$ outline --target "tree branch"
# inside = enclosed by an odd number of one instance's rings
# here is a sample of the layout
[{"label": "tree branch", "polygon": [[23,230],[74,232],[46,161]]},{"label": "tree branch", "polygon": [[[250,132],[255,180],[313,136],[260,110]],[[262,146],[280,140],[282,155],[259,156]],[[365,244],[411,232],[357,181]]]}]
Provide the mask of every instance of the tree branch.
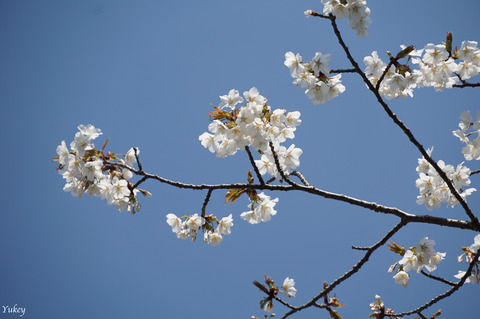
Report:
[{"label": "tree branch", "polygon": [[201,215],[203,217],[205,217],[206,212],[206,208],[210,199],[211,195],[213,191],[213,189],[209,189],[206,195],[203,205],[202,204]]},{"label": "tree branch", "polygon": [[436,276],[433,275],[428,273],[423,270],[421,270],[421,273],[425,276],[429,278],[433,279],[446,284],[451,286],[455,286],[457,284],[453,282],[452,282],[440,277]]},{"label": "tree branch", "polygon": [[265,183],[260,173],[252,155],[250,149],[247,144],[247,146],[245,146],[245,150],[247,153],[251,164],[254,169],[255,172],[260,184],[265,184]]},{"label": "tree branch", "polygon": [[374,202],[370,202],[358,199],[342,194],[333,193],[319,189],[313,186],[305,186],[292,182],[293,185],[245,184],[246,183],[223,184],[190,184],[169,180],[165,178],[135,169],[125,164],[106,161],[104,162],[109,165],[114,165],[131,170],[135,174],[144,177],[142,180],[152,179],[178,188],[185,189],[202,190],[209,189],[213,190],[220,189],[249,189],[279,191],[301,191],[319,196],[344,202],[371,210],[377,212],[396,216],[407,222],[424,223],[470,230],[480,231],[480,225],[470,222],[427,215],[416,215],[407,213],[397,208],[381,205]]},{"label": "tree branch", "polygon": [[463,277],[449,290],[444,293],[439,295],[428,302],[422,306],[410,311],[392,315],[400,317],[413,314],[418,313],[428,308],[437,302],[443,299],[448,297],[458,290],[462,286],[463,286],[468,277],[470,276],[474,266],[477,262],[480,256],[480,248],[476,254]]},{"label": "tree branch", "polygon": [[395,114],[391,110],[380,95],[378,88],[374,87],[360,68],[358,64],[352,56],[341,35],[336,22],[336,18],[330,14],[330,21],[339,42],[346,54],[348,59],[359,75],[360,75],[371,92],[376,96],[377,100],[382,106],[387,114],[393,121],[404,133],[409,139],[412,144],[415,145],[422,155],[437,172],[447,185],[450,191],[461,205],[472,222],[477,225],[480,225],[478,218],[473,213],[465,201],[454,187],[452,183],[448,178],[445,173],[432,158],[428,154],[422,145],[416,139],[413,134]]},{"label": "tree branch", "polygon": [[331,72],[329,73],[354,73],[358,72],[354,69],[334,69],[329,71]]},{"label": "tree branch", "polygon": [[321,298],[332,291],[333,289],[344,281],[360,270],[360,269],[369,259],[372,253],[377,249],[383,245],[397,232],[408,223],[406,221],[402,220],[392,229],[379,241],[371,247],[361,259],[352,268],[343,275],[338,278],[325,288],[319,294],[303,305],[295,308],[285,314],[282,319],[286,318],[292,314],[296,312],[309,307],[313,305]]},{"label": "tree branch", "polygon": [[285,174],[280,164],[277,153],[275,151],[274,146],[272,142],[269,142],[270,149],[274,158],[275,163],[277,170],[280,174],[283,180],[284,180],[289,184],[293,186],[296,186],[297,184],[290,180]]}]

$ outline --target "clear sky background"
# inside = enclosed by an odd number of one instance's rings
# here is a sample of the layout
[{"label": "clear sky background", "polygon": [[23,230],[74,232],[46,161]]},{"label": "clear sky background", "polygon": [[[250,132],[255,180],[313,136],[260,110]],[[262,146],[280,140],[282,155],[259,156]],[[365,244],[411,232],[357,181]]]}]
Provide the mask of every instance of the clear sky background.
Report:
[{"label": "clear sky background", "polygon": [[[300,305],[322,290],[322,283],[337,278],[352,267],[363,254],[349,248],[353,245],[368,246],[378,241],[399,219],[322,198],[300,193],[267,193],[280,198],[271,222],[252,226],[238,217],[248,206],[245,198],[230,206],[223,203],[224,192],[214,192],[207,212],[221,217],[233,214],[234,228],[219,247],[177,239],[164,220],[167,213],[181,215],[199,212],[206,192],[175,189],[152,181],[144,184],[154,197],[141,199],[142,211],[134,216],[119,212],[96,197],[78,199],[62,191],[64,182],[51,159],[61,141],[71,142],[79,124],[93,124],[105,133],[96,141],[97,147],[110,138],[108,150],[124,154],[130,147],[139,146],[144,169],[168,178],[189,183],[245,182],[249,164],[244,151],[223,160],[203,148],[197,138],[208,128],[210,107],[233,87],[241,92],[257,87],[273,107],[301,111],[303,123],[297,128],[294,144],[304,150],[299,170],[318,188],[400,208],[410,213],[467,219],[460,207],[429,211],[415,203],[418,191],[415,185],[417,160],[420,154],[386,115],[356,74],[342,75],[347,92],[325,105],[314,106],[300,88],[294,87],[287,68],[283,65],[285,51],[300,52],[307,61],[318,51],[332,54],[331,68],[350,67],[326,20],[304,17],[305,9],[322,10],[320,1],[253,0],[233,1],[120,1],[0,0],[0,134],[2,175],[0,221],[0,306],[26,306],[26,318],[247,318],[264,315],[258,304],[263,296],[251,282],[268,274],[280,285],[287,276],[296,279],[297,297],[289,302]],[[398,52],[400,44],[422,46],[445,41],[446,31],[452,31],[455,45],[464,40],[480,41],[480,3],[476,1],[369,1],[372,23],[368,38],[359,39],[343,20],[338,24],[355,58],[360,62],[375,49],[386,62],[386,51]],[[460,141],[450,133],[457,128],[460,113],[468,108],[473,113],[480,109],[479,90],[466,88],[435,93],[433,89],[416,90],[414,99],[398,99],[389,104],[425,147],[435,146],[434,158],[455,165],[463,161]],[[339,311],[344,318],[366,318],[375,294],[381,295],[387,306],[403,312],[417,307],[449,287],[412,273],[408,289],[396,285],[386,269],[400,258],[385,247],[379,249],[361,271],[334,291],[346,307]],[[413,247],[424,235],[437,241],[436,250],[448,254],[434,274],[452,280],[455,273],[468,267],[457,263],[460,247],[472,244],[475,233],[425,225],[411,225],[392,238],[396,243]],[[457,293],[424,313],[428,316],[441,307],[446,318],[478,318],[480,286],[466,285]],[[306,309],[292,318],[329,318],[327,312]],[[476,213],[480,205],[478,191],[467,200]],[[472,185],[480,189],[480,176],[472,176]],[[287,310],[275,303],[274,312],[281,315]],[[478,162],[468,163],[472,170],[480,168]],[[17,317],[0,313],[0,319]]]}]

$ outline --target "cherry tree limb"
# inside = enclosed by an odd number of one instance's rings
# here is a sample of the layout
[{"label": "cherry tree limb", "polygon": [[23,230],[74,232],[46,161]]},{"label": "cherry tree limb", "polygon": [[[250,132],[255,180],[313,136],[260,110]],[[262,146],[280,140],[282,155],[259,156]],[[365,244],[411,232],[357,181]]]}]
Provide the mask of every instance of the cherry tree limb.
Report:
[{"label": "cherry tree limb", "polygon": [[472,222],[427,215],[416,215],[408,213],[394,207],[390,207],[348,196],[343,194],[339,194],[319,189],[313,186],[306,186],[291,182],[295,185],[281,185],[234,183],[232,184],[189,184],[170,180],[156,175],[141,171],[122,163],[112,162],[105,160],[105,164],[110,165],[114,165],[128,169],[138,176],[142,176],[143,181],[151,179],[182,189],[202,190],[233,189],[249,189],[279,191],[301,191],[326,198],[348,203],[352,205],[362,207],[377,212],[390,215],[394,215],[407,222],[422,223],[432,224],[442,226],[480,231],[480,225]]},{"label": "cherry tree limb", "polygon": [[205,217],[206,212],[206,208],[210,199],[211,195],[213,191],[212,189],[209,189],[205,198],[203,205],[202,204],[201,215],[203,217]]},{"label": "cherry tree limb", "polygon": [[433,275],[428,273],[423,270],[421,270],[421,274],[427,277],[435,280],[446,284],[451,286],[455,286],[457,284],[453,282],[452,282],[440,277],[436,276]]},{"label": "cherry tree limb", "polygon": [[335,34],[348,59],[354,68],[361,77],[369,89],[375,96],[384,109],[387,114],[393,121],[405,134],[413,145],[416,146],[419,151],[432,167],[436,170],[448,187],[450,191],[463,208],[470,219],[475,224],[480,225],[480,221],[478,219],[473,213],[465,201],[460,195],[446,175],[446,174],[438,165],[426,151],[422,145],[418,141],[410,130],[392,111],[380,95],[379,89],[373,86],[373,85],[360,68],[358,64],[351,54],[342,37],[337,25],[335,16],[331,15],[328,16]]},{"label": "cherry tree limb", "polygon": [[254,170],[259,181],[262,185],[266,183],[264,181],[255,162],[249,147],[247,146],[245,146],[245,150],[247,153],[251,164],[254,169]]},{"label": "cherry tree limb", "polygon": [[371,246],[365,254],[351,269],[328,285],[316,296],[306,303],[305,304],[295,308],[285,314],[282,319],[286,318],[296,312],[314,305],[319,299],[323,297],[327,294],[331,292],[334,288],[349,278],[354,274],[359,271],[362,266],[367,262],[375,250],[382,246],[397,232],[408,223],[406,221],[402,220],[392,229],[379,241],[375,244]]},{"label": "cherry tree limb", "polygon": [[406,312],[404,312],[397,314],[392,315],[400,317],[409,315],[420,312],[428,308],[439,301],[448,297],[451,295],[461,287],[462,287],[468,278],[471,274],[473,268],[479,259],[480,255],[480,249],[479,249],[470,263],[468,268],[466,272],[462,278],[450,289],[444,293],[437,296],[425,304],[413,310]]}]

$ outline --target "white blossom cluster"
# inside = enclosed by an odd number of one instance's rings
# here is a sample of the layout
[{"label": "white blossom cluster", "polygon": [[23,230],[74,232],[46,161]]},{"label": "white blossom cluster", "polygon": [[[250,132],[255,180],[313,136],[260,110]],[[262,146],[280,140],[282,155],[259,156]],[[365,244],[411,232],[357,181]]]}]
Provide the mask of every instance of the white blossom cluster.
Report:
[{"label": "white blossom cluster", "polygon": [[246,212],[244,212],[239,216],[243,219],[247,221],[251,224],[257,224],[261,222],[267,222],[271,220],[271,216],[275,216],[277,212],[274,208],[277,202],[278,202],[278,198],[272,199],[263,193],[258,194],[258,199],[251,202],[248,206],[250,210]]},{"label": "white blossom cluster", "polygon": [[289,139],[294,139],[296,127],[301,123],[299,111],[287,112],[283,109],[276,109],[271,113],[266,98],[259,94],[258,90],[254,87],[243,94],[246,104],[238,108],[237,104],[242,103],[244,99],[240,96],[238,91],[233,89],[229,91],[228,95],[220,96],[221,102],[218,109],[230,108],[231,112],[223,111],[225,117],[224,122],[216,118],[208,127],[209,131],[199,136],[202,145],[221,158],[234,154],[240,149],[250,146],[255,150],[265,155],[260,161],[256,161],[262,174],[268,173],[278,177],[277,170],[269,143],[273,143],[277,155],[282,169],[287,174],[300,165],[299,158],[303,151],[292,144],[288,149],[279,145]]},{"label": "white blossom cluster", "polygon": [[419,242],[416,247],[412,247],[405,252],[402,259],[390,267],[389,273],[392,273],[398,263],[400,265],[394,277],[395,282],[405,288],[407,287],[410,279],[408,273],[411,269],[418,273],[425,267],[430,272],[434,271],[439,263],[446,257],[446,253],[435,252],[433,248],[435,241],[427,238],[429,237],[424,237]]},{"label": "white blossom cluster", "polygon": [[[440,176],[436,170],[430,165],[424,157],[418,160],[418,165],[416,169],[419,176],[416,182],[416,186],[419,190],[420,194],[417,198],[417,204],[422,205],[424,204],[428,210],[432,210],[434,208],[440,208],[442,202],[452,207],[458,203],[457,199],[453,196],[444,180]],[[455,168],[451,165],[446,165],[441,159],[437,163],[438,165],[446,175],[460,195],[464,200],[476,190],[475,188],[471,188],[463,189],[462,186],[469,186],[471,182],[469,178],[471,170],[463,165],[463,161]],[[430,149],[426,151],[430,157],[433,149]]]},{"label": "white blossom cluster", "polygon": [[[389,99],[408,96],[413,97],[413,90],[417,85],[420,80],[421,75],[419,71],[415,70],[411,72],[397,69],[396,65],[391,65],[384,78],[379,88],[380,94],[386,98]],[[371,56],[365,57],[363,61],[366,66],[365,73],[372,84],[376,85],[385,71],[387,64],[382,61],[378,56],[377,51],[373,51]]]},{"label": "white blossom cluster", "polygon": [[334,98],[345,91],[345,86],[340,82],[341,74],[329,77],[327,76],[330,72],[329,62],[331,58],[331,54],[324,54],[317,52],[310,62],[302,62],[302,57],[299,53],[295,54],[291,52],[287,52],[285,55],[285,60],[284,64],[290,69],[290,74],[294,79],[293,84],[302,88],[305,89],[305,94],[310,98],[311,98],[314,105],[318,105],[323,104]]},{"label": "white blossom cluster", "polygon": [[[386,73],[384,78],[379,88],[380,94],[388,99],[408,96],[413,97],[413,89],[417,87],[433,87],[437,91],[442,91],[446,88],[452,88],[453,85],[459,83],[460,79],[465,80],[477,75],[480,70],[480,49],[477,48],[477,42],[473,41],[463,41],[459,50],[454,51],[453,56],[447,50],[445,44],[433,45],[435,44],[427,44],[422,50],[409,50],[408,55],[414,65],[418,65],[418,69],[412,69],[408,66],[397,63],[392,64]],[[372,84],[377,85],[381,76],[385,71],[387,64],[378,57],[377,51],[373,51],[371,56],[365,57],[363,61],[366,66],[365,73]],[[402,50],[406,50],[406,46],[401,46]]]},{"label": "white blossom cluster", "polygon": [[[222,234],[226,235],[231,234],[231,228],[233,225],[233,221],[232,214],[219,220],[215,217],[211,215],[206,217],[205,218],[196,214],[180,218],[171,213],[167,215],[167,223],[172,227],[172,231],[176,234],[177,238],[184,239],[190,237],[192,241],[196,240],[199,228],[204,230],[204,242],[205,242],[213,246],[219,245],[223,239]],[[215,221],[217,224],[216,229],[212,226]]]},{"label": "white blossom cluster", "polygon": [[[133,175],[131,171],[127,169],[120,170],[115,167],[106,167],[103,160],[105,156],[102,151],[97,151],[92,141],[102,134],[101,130],[90,124],[86,126],[84,125],[78,125],[79,132],[76,133],[74,139],[70,144],[70,151],[63,140],[56,150],[60,166],[58,171],[66,181],[64,191],[69,192],[74,196],[80,198],[85,194],[92,196],[96,196],[107,201],[108,205],[115,205],[120,211],[136,212],[141,208],[135,196],[139,190],[132,188],[128,181]],[[124,160],[119,158],[115,158],[119,163],[131,166],[137,161],[132,147],[127,153]],[[141,191],[145,196],[152,196],[146,191]]]},{"label": "white blossom cluster", "polygon": [[[461,142],[465,143],[467,145],[462,148],[462,152],[466,160],[480,160],[480,111],[477,111],[476,116],[476,121],[474,121],[469,111],[465,111],[461,113],[460,118],[461,120],[459,124],[460,130],[452,131],[453,135],[459,138]],[[471,137],[476,133],[476,139]],[[470,132],[469,129],[473,129]]]},{"label": "white blossom cluster", "polygon": [[[474,256],[480,248],[480,233],[474,237],[474,242],[471,246],[462,248],[466,252],[458,257],[458,263],[462,262],[463,255],[466,255],[466,262],[471,263]],[[477,261],[477,264],[474,266],[470,275],[465,282],[467,283],[478,284],[480,281],[480,267],[479,269],[480,262]],[[460,279],[465,275],[466,271],[459,271],[457,275],[453,276]]]},{"label": "white blossom cluster", "polygon": [[367,1],[363,0],[323,0],[321,1],[324,6],[323,13],[328,14],[332,13],[332,14],[339,19],[345,18],[349,19],[349,25],[352,29],[356,30],[357,36],[364,37],[368,35],[368,27],[371,25],[370,10],[366,5]]},{"label": "white blossom cluster", "polygon": [[[437,91],[442,91],[446,88],[450,88],[455,84],[459,82],[458,75],[464,80],[468,79],[478,74],[480,70],[480,49],[477,48],[477,42],[473,41],[463,41],[461,47],[458,51],[457,56],[451,56],[447,50],[445,44],[441,44],[435,45],[430,43],[425,46],[423,50],[423,58],[413,58],[412,63],[419,65],[419,69],[421,73],[421,80],[418,86],[433,87]],[[457,63],[456,60],[464,60],[461,62]]]}]

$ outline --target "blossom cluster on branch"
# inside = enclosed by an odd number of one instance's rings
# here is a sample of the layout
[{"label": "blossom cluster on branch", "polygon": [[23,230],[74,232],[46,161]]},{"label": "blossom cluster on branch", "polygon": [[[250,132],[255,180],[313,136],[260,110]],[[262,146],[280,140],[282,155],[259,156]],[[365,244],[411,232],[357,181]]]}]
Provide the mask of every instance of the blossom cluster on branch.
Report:
[{"label": "blossom cluster on branch", "polygon": [[[365,69],[365,73],[372,84],[376,85],[380,82],[379,92],[383,96],[388,99],[408,96],[413,97],[413,89],[417,87],[432,87],[437,91],[441,91],[447,88],[451,88],[460,81],[464,81],[478,74],[480,70],[480,50],[477,46],[477,42],[473,41],[463,41],[459,50],[457,47],[452,50],[452,38],[451,33],[447,33],[447,43],[435,45],[430,43],[420,50],[416,50],[413,46],[406,47],[401,45],[402,50],[394,57],[388,52],[390,59],[390,63],[384,63],[378,55],[377,51],[373,51],[371,55],[364,58]],[[406,64],[401,64],[399,60],[408,56]],[[410,60],[415,65],[418,65],[418,69],[414,69],[413,65],[409,65]]]},{"label": "blossom cluster on branch", "polygon": [[70,151],[63,140],[56,150],[59,157],[53,158],[60,163],[58,171],[66,181],[64,191],[69,192],[74,196],[80,198],[85,194],[98,197],[107,201],[107,205],[115,205],[119,211],[127,211],[133,214],[139,211],[141,207],[136,196],[139,191],[146,196],[151,196],[150,192],[134,187],[130,180],[133,176],[132,172],[128,169],[105,163],[108,161],[115,161],[120,164],[130,166],[134,164],[140,151],[136,148],[131,148],[124,156],[124,160],[115,154],[111,153],[104,154],[104,149],[107,144],[108,140],[103,144],[102,150],[96,150],[93,142],[98,136],[102,135],[102,131],[90,124],[88,125],[79,125],[73,141],[70,144]]},{"label": "blossom cluster on branch", "polygon": [[368,35],[368,27],[371,25],[370,10],[366,5],[367,1],[363,0],[321,0],[322,4],[324,5],[323,12],[326,14],[332,14],[339,19],[347,18],[349,21],[349,26],[354,29],[359,37],[364,37]]},{"label": "blossom cluster on branch", "polygon": [[331,58],[331,54],[322,54],[321,52],[317,52],[310,62],[302,62],[302,57],[299,53],[287,52],[285,55],[285,60],[284,64],[290,69],[290,74],[294,79],[293,84],[305,89],[305,94],[310,98],[311,98],[314,105],[323,104],[336,97],[345,91],[345,87],[341,82],[341,73],[334,76],[327,76],[330,72],[329,62]]},{"label": "blossom cluster on branch", "polygon": [[[452,132],[454,136],[458,137],[460,141],[466,144],[466,146],[462,148],[462,152],[466,160],[480,160],[480,111],[476,111],[476,121],[474,121],[469,111],[463,111],[460,116],[461,121],[459,124],[460,129]],[[476,134],[476,138],[473,138],[474,134]]]},{"label": "blossom cluster on branch", "polygon": [[[171,213],[167,215],[167,222],[172,228],[172,232],[174,232],[178,238],[185,239],[189,237],[194,241],[196,240],[198,231],[201,228],[204,232],[204,241],[213,246],[219,245],[223,239],[222,235],[231,234],[231,228],[233,225],[233,221],[232,214],[219,220],[216,216],[211,215],[203,217],[196,214],[179,218],[175,214]],[[216,227],[214,226],[216,222]]]},{"label": "blossom cluster on branch", "polygon": [[[465,256],[465,260],[467,263],[471,263],[474,257],[478,252],[480,248],[480,233],[474,237],[474,243],[468,247],[461,247],[464,252],[462,255],[458,256],[458,262],[461,263],[463,259],[463,256]],[[478,284],[480,281],[480,262],[478,261],[476,262],[471,272],[470,276],[468,276],[465,282],[468,283]],[[459,271],[455,278],[460,279],[466,275],[466,271]]]},{"label": "blossom cluster on branch", "polygon": [[[419,188],[420,195],[417,196],[417,204],[424,205],[429,210],[441,207],[441,203],[447,203],[447,205],[452,207],[459,203],[458,202],[451,192],[446,183],[440,175],[424,157],[418,160],[418,165],[416,169],[419,176],[416,182],[416,187]],[[455,168],[451,165],[446,165],[443,160],[439,160],[437,164],[447,176],[457,191],[464,200],[476,190],[475,188],[469,188],[463,189],[462,186],[468,186],[472,183],[469,178],[471,170],[463,165],[463,163],[459,164]],[[432,156],[433,148],[427,151],[428,155]]]},{"label": "blossom cluster on branch", "polygon": [[389,244],[390,249],[403,257],[401,260],[394,264],[389,269],[389,273],[392,273],[398,264],[399,266],[394,277],[395,282],[406,288],[408,285],[410,278],[408,273],[411,269],[419,273],[425,267],[430,272],[434,271],[439,263],[446,257],[446,253],[436,252],[433,248],[435,241],[428,239],[428,237],[423,237],[415,247],[411,247],[407,250],[394,243]]},{"label": "blossom cluster on branch", "polygon": [[[273,158],[276,156],[284,173],[288,174],[300,164],[299,157],[303,152],[300,148],[296,148],[294,144],[290,145],[288,149],[280,144],[295,137],[296,127],[301,124],[300,112],[296,111],[287,113],[284,109],[271,110],[266,98],[259,94],[255,87],[243,93],[247,103],[239,107],[236,105],[245,101],[239,95],[238,91],[233,89],[226,95],[220,96],[221,102],[218,107],[214,106],[215,111],[211,112],[210,116],[213,120],[208,127],[209,131],[198,136],[201,144],[219,157],[224,157],[235,154],[238,150],[247,147],[251,147],[262,155],[257,164],[262,175],[267,173],[279,179],[280,174]],[[224,111],[225,107],[231,111]]]}]

